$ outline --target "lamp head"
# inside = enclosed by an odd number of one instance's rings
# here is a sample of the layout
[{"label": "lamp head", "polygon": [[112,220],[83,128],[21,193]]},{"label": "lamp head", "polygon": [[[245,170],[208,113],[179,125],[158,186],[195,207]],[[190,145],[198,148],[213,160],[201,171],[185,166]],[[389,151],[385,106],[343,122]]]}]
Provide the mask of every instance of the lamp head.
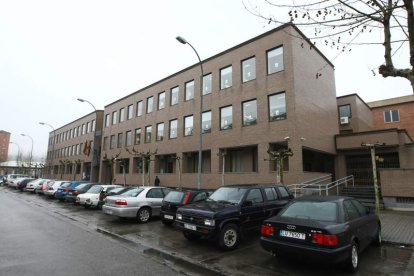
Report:
[{"label": "lamp head", "polygon": [[187,42],[183,37],[179,36],[176,37],[176,38],[179,42],[183,44],[187,44]]},{"label": "lamp head", "polygon": [[39,122],[40,125],[45,125],[45,123],[43,122]]},{"label": "lamp head", "polygon": [[81,102],[85,102],[85,100],[80,98],[76,99]]},{"label": "lamp head", "polygon": [[21,136],[27,136],[25,134],[21,134]]}]

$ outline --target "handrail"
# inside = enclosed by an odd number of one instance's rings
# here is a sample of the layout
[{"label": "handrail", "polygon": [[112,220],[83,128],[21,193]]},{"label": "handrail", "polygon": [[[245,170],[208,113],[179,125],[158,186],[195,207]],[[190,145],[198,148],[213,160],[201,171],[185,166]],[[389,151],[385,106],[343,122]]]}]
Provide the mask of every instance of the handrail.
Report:
[{"label": "handrail", "polygon": [[325,191],[325,195],[329,195],[329,190],[336,188],[336,194],[339,195],[339,186],[343,184],[346,188],[348,186],[348,182],[351,182],[353,187],[354,185],[354,175],[350,175],[343,178],[337,180],[330,183],[324,184],[319,184],[319,182],[309,184],[305,185],[301,184],[296,184],[288,185],[289,188],[294,194],[296,198],[297,194],[297,190],[299,190],[303,195],[303,191],[318,191],[320,196],[321,194],[322,196],[322,192]]},{"label": "handrail", "polygon": [[293,191],[295,198],[297,195],[297,190],[301,190],[309,186],[327,181],[327,180],[331,181],[332,179],[332,175],[330,174],[328,174],[317,178],[306,181],[299,184],[295,184],[287,185],[288,188],[292,191]]}]

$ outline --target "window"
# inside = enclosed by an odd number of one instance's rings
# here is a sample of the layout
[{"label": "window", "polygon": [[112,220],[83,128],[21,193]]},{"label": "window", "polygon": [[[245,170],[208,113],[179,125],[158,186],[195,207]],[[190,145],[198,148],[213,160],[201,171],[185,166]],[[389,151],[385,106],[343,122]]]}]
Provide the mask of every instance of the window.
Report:
[{"label": "window", "polygon": [[243,112],[243,126],[253,125],[257,123],[257,102],[256,100],[252,100],[250,101],[245,102],[242,104]]},{"label": "window", "polygon": [[193,135],[193,115],[188,116],[184,117],[184,136],[189,136]]},{"label": "window", "polygon": [[350,200],[346,200],[343,202],[346,213],[346,218],[348,221],[356,219],[360,217],[360,215],[356,207],[352,204]]},{"label": "window", "polygon": [[135,145],[139,145],[141,142],[141,128],[137,128],[136,130],[135,128],[135,136],[134,143]]},{"label": "window", "polygon": [[177,119],[176,119],[169,121],[169,139],[172,139],[177,138],[177,131],[178,123]]},{"label": "window", "polygon": [[278,190],[283,200],[284,199],[285,199],[289,198],[289,194],[285,187],[277,187]]},{"label": "window", "polygon": [[211,131],[211,111],[207,111],[202,113],[202,133],[210,133]]},{"label": "window", "polygon": [[111,135],[110,138],[110,149],[114,149],[115,147],[115,135]]},{"label": "window", "polygon": [[[104,137],[103,146],[103,150],[107,150],[109,147],[109,142],[108,137]],[[78,146],[80,145],[77,145],[77,154],[79,154],[79,148]]]},{"label": "window", "polygon": [[267,73],[270,74],[278,72],[284,70],[283,57],[283,47],[279,47],[268,51],[267,54]]},{"label": "window", "polygon": [[117,148],[122,148],[123,138],[123,133],[118,133]]},{"label": "window", "polygon": [[186,101],[190,100],[194,98],[194,80],[190,81],[185,84],[185,101]]},{"label": "window", "polygon": [[159,123],[157,124],[156,135],[156,141],[163,141],[164,131],[164,123]]},{"label": "window", "polygon": [[[91,123],[89,122],[87,122],[86,127],[86,133],[92,132],[91,131]],[[71,136],[71,132],[69,135],[69,139]]]},{"label": "window", "polygon": [[133,106],[132,104],[128,106],[127,109],[127,120],[128,120],[132,119],[133,115]]},{"label": "window", "polygon": [[281,120],[287,118],[286,114],[286,110],[285,93],[280,93],[278,94],[270,95],[268,99],[269,105],[269,121]]},{"label": "window", "polygon": [[[82,135],[86,134],[86,128],[85,124],[82,124]],[[64,140],[68,140],[66,139],[67,137],[66,133],[67,134],[66,132],[65,132]]]},{"label": "window", "polygon": [[147,114],[150,113],[152,113],[153,109],[153,97],[151,96],[152,97],[148,97],[147,100]]},{"label": "window", "polygon": [[361,216],[365,216],[367,213],[367,208],[364,206],[358,201],[354,199],[351,199],[352,204],[356,207]]},{"label": "window", "polygon": [[125,119],[125,108],[121,108],[119,114],[119,122],[123,122]]},{"label": "window", "polygon": [[339,117],[351,117],[351,107],[348,103],[347,105],[342,105],[338,107],[339,113]]},{"label": "window", "polygon": [[212,91],[212,75],[211,73],[204,76],[203,77],[203,95],[206,95],[211,93]]},{"label": "window", "polygon": [[161,198],[161,200],[164,196],[163,191],[162,192],[161,188],[154,188],[150,190],[147,193],[146,197],[149,198]]},{"label": "window", "polygon": [[232,66],[229,66],[220,70],[220,89],[224,89],[228,88],[232,86]]},{"label": "window", "polygon": [[276,192],[274,188],[272,186],[271,188],[267,188],[263,189],[265,190],[266,197],[268,201],[278,200],[277,199],[278,197]]},{"label": "window", "polygon": [[151,141],[152,130],[152,126],[146,126],[145,131],[145,143],[150,143]]},{"label": "window", "polygon": [[165,92],[162,92],[158,94],[158,110],[162,110],[161,109],[165,108]]},{"label": "window", "polygon": [[172,106],[178,104],[179,92],[179,88],[178,86],[173,88],[172,87],[171,92],[170,105]]},{"label": "window", "polygon": [[248,81],[256,79],[256,62],[255,57],[253,57],[246,60],[242,61],[242,82],[248,82]]},{"label": "window", "polygon": [[127,131],[126,134],[125,144],[126,148],[127,146],[131,146],[132,144],[132,133],[131,131]]},{"label": "window", "polygon": [[385,111],[384,112],[384,122],[387,123],[398,122],[400,121],[399,110],[387,110]]},{"label": "window", "polygon": [[143,103],[142,101],[138,101],[137,103],[136,114],[137,118],[139,116],[142,116],[143,112]]},{"label": "window", "polygon": [[117,122],[117,111],[114,111],[112,114],[112,125],[115,125]]},{"label": "window", "polygon": [[250,201],[254,204],[252,205],[259,203],[263,203],[263,197],[261,192],[260,189],[253,189],[249,191],[249,193],[246,198],[246,201]]},{"label": "window", "polygon": [[232,128],[232,106],[226,106],[228,107],[224,107],[220,108],[220,128],[221,130],[230,129]]},{"label": "window", "polygon": [[96,129],[96,120],[92,120],[92,131],[95,131]]}]

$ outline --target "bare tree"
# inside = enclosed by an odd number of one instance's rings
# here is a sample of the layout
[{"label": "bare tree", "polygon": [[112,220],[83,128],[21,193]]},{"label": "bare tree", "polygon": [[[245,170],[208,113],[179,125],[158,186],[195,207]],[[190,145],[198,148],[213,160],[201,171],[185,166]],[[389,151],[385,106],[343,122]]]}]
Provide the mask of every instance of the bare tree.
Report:
[{"label": "bare tree", "polygon": [[[378,72],[384,77],[399,77],[407,79],[410,83],[414,92],[414,23],[413,0],[243,0],[244,6],[251,14],[263,18],[266,22],[280,24],[291,22],[300,28],[314,44],[321,43],[343,52],[351,50],[353,46],[368,45],[381,45],[384,49],[384,62],[373,71],[374,75]],[[408,50],[409,64],[406,68],[395,68],[393,60],[393,56],[400,50]]]}]

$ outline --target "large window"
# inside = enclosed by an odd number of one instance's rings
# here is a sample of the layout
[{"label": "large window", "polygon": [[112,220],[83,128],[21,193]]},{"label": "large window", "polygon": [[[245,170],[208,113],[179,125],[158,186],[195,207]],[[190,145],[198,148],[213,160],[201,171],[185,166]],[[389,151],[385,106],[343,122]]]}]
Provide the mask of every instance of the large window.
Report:
[{"label": "large window", "polygon": [[110,149],[114,149],[115,147],[115,135],[111,135],[110,138]]},{"label": "large window", "polygon": [[387,123],[398,122],[400,121],[399,110],[387,110],[385,111],[384,112],[384,122]]},{"label": "large window", "polygon": [[253,57],[242,61],[242,81],[245,82],[252,80],[254,80],[256,77],[256,61],[255,57]]},{"label": "large window", "polygon": [[123,140],[123,133],[118,133],[117,148],[122,148]]},{"label": "large window", "polygon": [[339,117],[351,117],[351,106],[348,104],[344,105],[342,105],[338,107],[339,113]]},{"label": "large window", "polygon": [[136,130],[135,128],[135,136],[134,143],[135,145],[139,145],[141,142],[141,128],[137,128]]},{"label": "large window", "polygon": [[211,116],[211,111],[207,111],[202,113],[202,133],[210,133],[211,131]]},{"label": "large window", "polygon": [[136,115],[137,117],[140,116],[144,115],[143,114],[143,101],[139,101],[137,102]]},{"label": "large window", "polygon": [[255,100],[250,100],[252,101],[243,102],[242,106],[243,110],[243,126],[253,125],[257,123],[257,101]]},{"label": "large window", "polygon": [[131,131],[127,131],[126,133],[125,146],[127,147],[132,145],[132,133]]},{"label": "large window", "polygon": [[270,74],[278,72],[284,70],[283,57],[283,47],[279,47],[268,51],[267,54],[267,73]]},{"label": "large window", "polygon": [[287,117],[286,112],[286,108],[285,93],[280,93],[278,94],[270,95],[268,99],[269,105],[269,120],[272,121],[286,119]]},{"label": "large window", "polygon": [[[104,136],[103,145],[103,150],[107,150],[109,147],[109,141],[107,135],[105,138]],[[76,148],[77,155],[79,155],[79,143],[78,145],[77,143]]]},{"label": "large window", "polygon": [[226,106],[228,107],[224,107],[220,108],[220,128],[221,130],[230,129],[232,128],[233,119],[232,110],[232,106]]},{"label": "large window", "polygon": [[232,86],[232,66],[229,66],[220,70],[220,89],[224,89],[228,88]]},{"label": "large window", "polygon": [[158,94],[158,110],[162,110],[161,109],[165,108],[165,92],[162,92]]},{"label": "large window", "polygon": [[170,105],[172,106],[178,104],[179,94],[179,88],[178,86],[171,89]]},{"label": "large window", "polygon": [[191,136],[193,133],[193,115],[189,115],[191,116],[186,116],[184,119],[184,136]]},{"label": "large window", "polygon": [[133,118],[133,106],[132,104],[128,106],[127,111],[127,120],[129,120]]},{"label": "large window", "polygon": [[158,123],[156,127],[156,141],[163,141],[164,133],[164,123]]},{"label": "large window", "polygon": [[153,109],[153,97],[151,96],[152,97],[148,97],[147,100],[147,112],[145,113],[149,114],[147,113],[152,113]]},{"label": "large window", "polygon": [[145,131],[145,143],[150,143],[151,141],[152,130],[152,126],[146,126]]},{"label": "large window", "polygon": [[112,114],[112,125],[115,125],[117,122],[117,111],[114,111]]},{"label": "large window", "polygon": [[188,101],[194,98],[194,80],[190,81],[186,83],[185,84],[185,101]]},{"label": "large window", "polygon": [[176,119],[169,121],[169,137],[170,139],[174,139],[177,138],[177,131],[178,123],[177,119]]},{"label": "large window", "polygon": [[119,117],[119,122],[123,122],[125,119],[125,108],[121,108],[120,110]]},{"label": "large window", "polygon": [[211,73],[204,76],[203,77],[203,95],[206,95],[211,93],[212,91],[212,75]]}]

